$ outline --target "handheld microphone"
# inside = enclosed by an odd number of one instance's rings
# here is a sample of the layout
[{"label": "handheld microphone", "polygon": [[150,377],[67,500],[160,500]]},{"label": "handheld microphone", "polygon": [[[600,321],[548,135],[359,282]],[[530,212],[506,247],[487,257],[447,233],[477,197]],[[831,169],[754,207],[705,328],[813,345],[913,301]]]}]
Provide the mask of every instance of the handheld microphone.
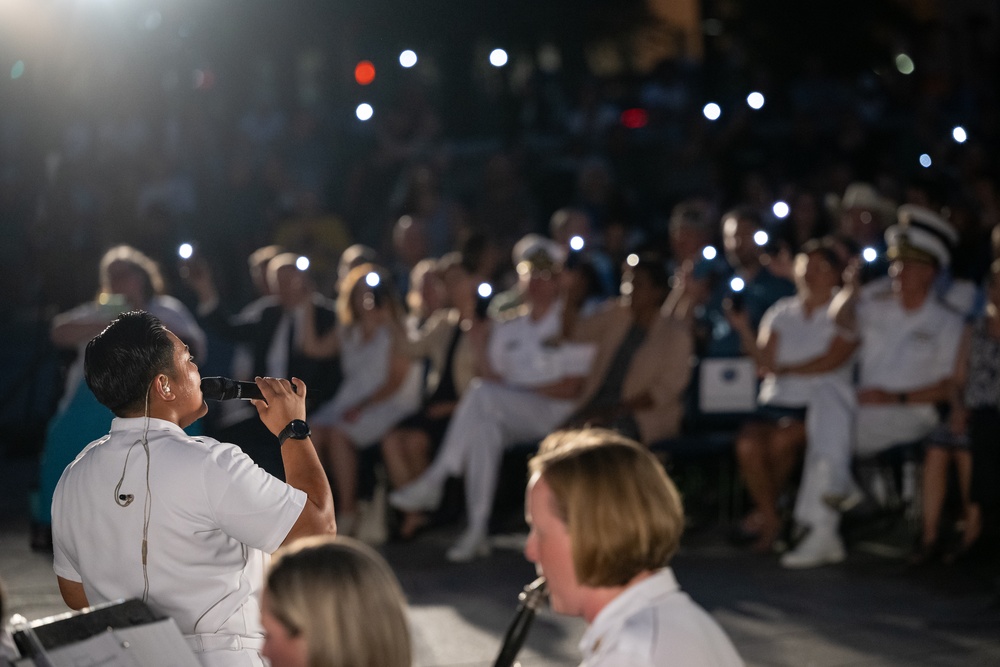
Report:
[{"label": "handheld microphone", "polygon": [[[253,382],[238,381],[224,377],[204,377],[201,381],[201,390],[205,399],[217,401],[239,399],[247,400],[254,399],[265,400],[258,386]],[[296,386],[292,384],[293,391],[297,390]]]}]

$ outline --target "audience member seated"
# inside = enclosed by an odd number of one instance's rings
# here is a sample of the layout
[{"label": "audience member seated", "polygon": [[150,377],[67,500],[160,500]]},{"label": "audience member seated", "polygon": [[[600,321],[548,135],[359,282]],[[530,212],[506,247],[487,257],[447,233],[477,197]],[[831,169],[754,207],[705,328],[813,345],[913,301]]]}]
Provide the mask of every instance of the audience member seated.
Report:
[{"label": "audience member seated", "polygon": [[[477,336],[481,339],[487,332],[490,324],[476,312],[475,285],[473,277],[462,263],[462,256],[458,253],[450,253],[437,262],[437,271],[442,276],[451,308],[436,310],[422,328],[410,335],[408,351],[415,359],[427,359],[428,366],[424,374],[423,403],[418,411],[401,422],[382,438],[381,451],[391,489],[401,488],[415,479],[426,470],[442,439],[459,400],[473,378],[481,373],[483,361],[477,357],[471,339]],[[424,512],[405,512],[399,528],[399,537],[409,540],[427,521]]]},{"label": "audience member seated", "polygon": [[552,239],[561,246],[566,253],[577,253],[588,260],[598,279],[597,290],[606,295],[613,294],[617,277],[616,269],[608,256],[598,244],[594,234],[591,217],[584,209],[567,207],[557,210],[550,218],[549,232]]},{"label": "audience member seated", "polygon": [[267,575],[261,602],[262,621],[266,634],[262,655],[269,660],[270,667],[348,667],[409,667],[412,663],[412,646],[404,596],[400,584],[385,560],[368,546],[349,538],[303,538],[277,552]]},{"label": "audience member seated", "polygon": [[711,357],[733,357],[742,355],[740,337],[730,324],[724,306],[735,299],[746,312],[752,327],[755,331],[765,311],[780,298],[793,295],[796,287],[788,280],[774,275],[762,262],[764,240],[756,235],[763,232],[760,215],[755,209],[744,207],[728,211],[722,219],[724,253],[710,259],[704,258],[680,276],[676,287],[665,305],[667,312],[675,317],[693,322],[699,356]]},{"label": "audience member seated", "polygon": [[587,377],[577,408],[567,422],[570,427],[599,426],[612,429],[630,438],[649,444],[678,435],[683,415],[683,395],[689,381],[693,350],[691,334],[684,324],[663,314],[661,308],[668,291],[669,278],[664,261],[658,254],[641,254],[624,266],[620,299],[606,303],[603,309],[578,323],[573,333],[574,340],[596,344],[596,352],[592,370]]},{"label": "audience member seated", "polygon": [[446,555],[452,562],[464,562],[489,553],[488,528],[504,449],[513,444],[541,439],[571,414],[592,362],[593,346],[561,341],[563,304],[560,298],[558,276],[565,255],[556,243],[533,235],[528,246],[522,246],[522,260],[517,264],[524,304],[504,320],[496,323],[487,341],[475,341],[487,347],[484,356],[489,362],[484,376],[473,381],[461,397],[439,452],[431,466],[416,481],[390,494],[390,504],[407,513],[437,508],[442,498],[445,483],[450,476],[464,475],[468,528]]},{"label": "audience member seated", "polygon": [[339,355],[343,380],[335,396],[310,415],[314,443],[328,473],[334,479],[338,511],[338,523],[341,534],[349,535],[356,529],[357,519],[358,448],[374,446],[400,420],[417,409],[420,401],[421,365],[408,357],[402,320],[402,309],[386,272],[371,264],[363,264],[351,270],[341,285],[337,303],[339,325],[321,338],[310,334],[315,328],[309,326],[311,310],[306,312],[307,333],[303,340],[303,352],[318,359]]},{"label": "audience member seated", "polygon": [[56,316],[52,321],[51,338],[56,347],[75,351],[75,357],[65,376],[65,388],[55,415],[49,423],[39,465],[39,486],[32,500],[32,548],[43,551],[51,551],[51,506],[54,489],[65,467],[73,461],[87,443],[107,433],[113,417],[112,413],[97,401],[84,380],[84,350],[88,342],[107,327],[118,314],[130,310],[142,309],[157,317],[190,347],[199,360],[207,354],[205,335],[187,308],[177,299],[166,294],[163,278],[156,263],[137,249],[123,245],[110,248],[101,259],[99,267],[99,292],[95,299]]},{"label": "audience member seated", "polygon": [[407,313],[405,320],[405,328],[408,335],[415,335],[427,322],[430,317],[446,306],[447,295],[437,260],[428,258],[418,261],[410,273],[408,284],[409,288],[405,298]]},{"label": "audience member seated", "polygon": [[[261,436],[258,430],[259,422],[256,411],[248,401],[233,400],[222,402],[205,419],[207,433],[223,442],[245,442]],[[265,308],[278,304],[278,297],[268,279],[268,268],[272,260],[286,251],[279,245],[268,245],[257,249],[248,256],[248,266],[251,282],[256,298],[241,309],[231,320],[242,323],[258,321]],[[225,372],[219,372],[239,380],[249,381],[255,377],[254,347],[247,342],[239,342],[232,345]],[[181,274],[183,279],[190,285],[203,281],[213,281],[213,276],[205,258],[194,258],[184,265]],[[224,346],[230,343],[210,329],[206,331],[213,364],[218,363],[217,352],[221,356],[225,354]],[[207,375],[214,375],[203,365],[201,371]]]},{"label": "audience member seated", "polygon": [[[240,370],[250,369],[247,375],[235,378],[249,381],[255,377],[300,378],[311,388],[306,400],[309,413],[332,395],[341,379],[337,360],[316,360],[304,351],[304,339],[309,336],[329,335],[335,330],[336,316],[332,302],[316,292],[307,272],[297,267],[298,254],[282,253],[268,261],[268,283],[275,298],[263,301],[240,316],[230,317],[223,307],[209,271],[197,271],[189,274],[188,281],[198,296],[199,320],[207,330],[224,339],[247,346],[251,363]],[[237,422],[219,433],[237,440],[245,451],[258,465],[283,480],[283,463],[269,431],[256,419]]]},{"label": "audience member seated", "polygon": [[[996,497],[998,451],[996,439],[1000,429],[1000,259],[991,264],[985,315],[971,326],[961,346],[947,423],[938,428],[929,440],[924,460],[922,498],[922,530],[920,544],[914,558],[918,562],[924,562],[943,553],[946,560],[952,561],[969,550],[977,541],[983,529],[982,500]],[[960,494],[961,506],[957,545],[948,544],[950,535],[941,535],[942,513],[947,493],[950,464],[954,464]]]},{"label": "audience member seated", "polygon": [[744,349],[755,358],[762,381],[758,398],[758,412],[740,428],[735,445],[741,473],[754,507],[740,525],[740,537],[753,540],[753,551],[766,552],[770,550],[782,527],[778,501],[799,464],[806,439],[805,420],[813,378],[837,371],[845,381],[849,381],[849,366],[845,363],[852,352],[841,339],[836,339],[840,347],[837,354],[826,354],[835,339],[834,324],[827,311],[840,283],[846,258],[831,238],[810,240],[803,245],[795,260],[796,295],[779,300],[764,313],[756,340],[745,310],[730,311],[730,321],[741,337]]},{"label": "audience member seated", "polygon": [[899,222],[885,231],[889,249],[891,285],[875,282],[866,290],[860,289],[856,264],[845,277],[845,285],[831,306],[838,332],[831,347],[858,349],[858,386],[832,379],[814,383],[808,408],[807,445],[803,474],[794,512],[796,520],[809,531],[796,547],[782,556],[782,565],[791,568],[808,568],[842,561],[846,554],[839,534],[840,510],[848,509],[863,497],[851,477],[851,455],[870,456],[898,444],[910,443],[927,437],[940,422],[936,405],[948,399],[963,331],[963,318],[935,298],[932,287],[937,273],[950,263],[949,242],[955,238],[949,224],[929,209],[908,205],[899,208]]}]

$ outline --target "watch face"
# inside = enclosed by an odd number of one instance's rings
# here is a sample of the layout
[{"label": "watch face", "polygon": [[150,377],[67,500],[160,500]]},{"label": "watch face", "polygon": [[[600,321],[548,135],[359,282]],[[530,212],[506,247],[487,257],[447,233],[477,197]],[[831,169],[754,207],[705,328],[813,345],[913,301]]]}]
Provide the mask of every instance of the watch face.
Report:
[{"label": "watch face", "polygon": [[302,420],[294,420],[289,424],[291,432],[291,437],[296,438],[304,438],[310,436],[310,430],[308,424]]}]

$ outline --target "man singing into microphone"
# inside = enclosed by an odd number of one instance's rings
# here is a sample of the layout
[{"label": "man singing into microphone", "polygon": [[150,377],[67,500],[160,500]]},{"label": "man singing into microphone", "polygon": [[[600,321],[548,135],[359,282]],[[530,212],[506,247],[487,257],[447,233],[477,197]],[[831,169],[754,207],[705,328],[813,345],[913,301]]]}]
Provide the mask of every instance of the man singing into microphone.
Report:
[{"label": "man singing into microphone", "polygon": [[262,666],[263,636],[257,599],[270,553],[299,536],[335,533],[332,493],[304,423],[306,386],[296,378],[297,393],[285,379],[259,378],[255,381],[265,399],[252,401],[264,425],[277,436],[288,483],[282,482],[255,465],[237,446],[205,437],[189,438],[182,429],[207,413],[200,386],[200,374],[188,347],[154,317],[140,310],[122,314],[86,346],[85,379],[98,400],[116,415],[109,434],[89,445],[62,474],[53,499],[54,568],[64,601],[73,609],[124,598],[140,598],[175,620],[203,665],[210,667]]},{"label": "man singing into microphone", "polygon": [[685,520],[679,494],[657,459],[643,446],[604,428],[559,432],[548,437],[529,464],[530,476],[526,498],[526,514],[530,529],[524,553],[545,578],[553,611],[583,618],[590,624],[580,643],[584,667],[631,666],[735,667],[743,664],[731,642],[711,616],[682,592],[668,564],[678,547]]}]

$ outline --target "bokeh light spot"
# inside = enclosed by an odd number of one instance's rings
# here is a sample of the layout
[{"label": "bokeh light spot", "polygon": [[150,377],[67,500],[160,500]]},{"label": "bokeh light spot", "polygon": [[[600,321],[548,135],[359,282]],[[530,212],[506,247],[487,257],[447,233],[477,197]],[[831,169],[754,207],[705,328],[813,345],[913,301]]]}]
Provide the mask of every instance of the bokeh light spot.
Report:
[{"label": "bokeh light spot", "polygon": [[399,56],[399,62],[402,67],[409,68],[415,66],[418,61],[418,55],[412,50],[407,49],[401,52]]},{"label": "bokeh light spot", "polygon": [[895,59],[895,64],[899,73],[906,75],[912,74],[915,70],[915,66],[913,61],[910,56],[904,53],[899,53]]},{"label": "bokeh light spot", "polygon": [[365,86],[370,84],[375,80],[376,72],[374,65],[369,61],[365,60],[358,63],[355,68],[354,74],[356,82],[360,85]]}]

